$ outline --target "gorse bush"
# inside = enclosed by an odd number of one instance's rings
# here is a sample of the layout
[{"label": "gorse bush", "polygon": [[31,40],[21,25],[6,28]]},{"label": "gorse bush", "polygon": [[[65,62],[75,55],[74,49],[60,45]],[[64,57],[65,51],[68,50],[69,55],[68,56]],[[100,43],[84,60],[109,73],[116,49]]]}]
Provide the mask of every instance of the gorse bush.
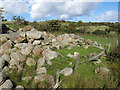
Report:
[{"label": "gorse bush", "polygon": [[92,33],[96,35],[106,35],[108,33],[106,31],[100,30],[98,29],[92,32]]}]

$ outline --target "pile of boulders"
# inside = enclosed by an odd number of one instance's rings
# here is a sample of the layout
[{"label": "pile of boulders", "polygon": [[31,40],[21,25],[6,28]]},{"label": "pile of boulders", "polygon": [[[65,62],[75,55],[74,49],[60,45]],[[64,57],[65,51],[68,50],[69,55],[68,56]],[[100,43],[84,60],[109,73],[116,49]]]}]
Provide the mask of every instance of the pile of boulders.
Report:
[{"label": "pile of boulders", "polygon": [[[9,70],[15,67],[16,67],[19,72],[21,72],[24,68],[23,69],[23,64],[21,64],[21,62],[25,62],[28,66],[33,66],[37,65],[36,74],[38,75],[34,77],[34,82],[37,83],[40,81],[45,81],[43,80],[48,79],[50,83],[51,81],[52,87],[54,84],[54,80],[53,76],[47,74],[47,72],[46,67],[44,67],[42,66],[46,63],[50,65],[52,65],[52,63],[50,60],[55,58],[59,55],[58,54],[56,51],[52,51],[51,48],[55,48],[60,49],[60,47],[63,47],[68,46],[68,49],[72,49],[72,47],[77,46],[79,47],[82,46],[86,49],[87,49],[91,46],[101,48],[99,49],[103,49],[102,46],[95,41],[94,43],[91,39],[85,40],[79,36],[74,34],[65,34],[57,36],[55,36],[52,34],[47,34],[46,32],[42,32],[37,30],[34,28],[29,27],[29,29],[28,30],[24,30],[20,29],[19,31],[8,34],[1,34],[0,37],[0,75],[0,89],[2,86],[2,88],[6,87],[8,88],[12,88],[13,84],[12,83],[9,79],[4,82],[3,77],[4,75],[2,74],[3,70],[5,72],[9,72]],[[65,69],[61,71],[61,74],[67,76],[71,74],[73,70],[70,68],[65,68]],[[42,55],[43,57],[38,59],[37,63],[33,58],[28,58],[27,55],[35,56],[39,56]],[[24,80],[28,80],[32,78],[30,77],[26,77],[22,79]],[[77,51],[73,57],[74,58],[76,59],[76,57]],[[68,56],[72,56],[71,57],[73,56],[69,54]],[[81,45],[77,44],[80,43],[81,43]],[[7,65],[4,63],[8,63]],[[66,72],[68,73],[65,73]]]}]

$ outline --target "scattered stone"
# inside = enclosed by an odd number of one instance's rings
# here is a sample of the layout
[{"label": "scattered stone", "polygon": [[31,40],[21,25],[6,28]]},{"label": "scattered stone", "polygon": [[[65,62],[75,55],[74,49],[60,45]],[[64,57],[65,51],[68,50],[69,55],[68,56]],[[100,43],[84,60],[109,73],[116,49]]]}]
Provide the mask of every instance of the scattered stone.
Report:
[{"label": "scattered stone", "polygon": [[95,73],[100,73],[109,74],[110,72],[110,70],[104,67],[100,67],[95,69]]},{"label": "scattered stone", "polygon": [[36,75],[37,74],[47,73],[47,71],[45,67],[38,67],[36,71]]},{"label": "scattered stone", "polygon": [[2,85],[4,81],[5,77],[1,71],[0,73],[0,85]]},{"label": "scattered stone", "polygon": [[11,89],[13,86],[12,82],[10,81],[12,80],[6,80],[0,87],[1,90],[2,88],[6,89],[4,88],[9,89],[7,88]]},{"label": "scattered stone", "polygon": [[66,49],[72,49],[72,46],[70,46]]},{"label": "scattered stone", "polygon": [[44,65],[45,62],[45,58],[40,58],[37,63],[37,66],[38,68]]},{"label": "scattered stone", "polygon": [[27,37],[34,39],[40,39],[42,35],[42,32],[38,31],[34,30],[36,31],[27,31],[26,33]]},{"label": "scattered stone", "polygon": [[69,53],[67,56],[74,59],[77,59],[77,56],[80,54],[78,52],[74,52],[74,55],[73,55]]},{"label": "scattered stone", "polygon": [[89,39],[84,41],[86,42],[86,43],[90,45],[94,42],[93,41]]},{"label": "scattered stone", "polygon": [[7,38],[5,37],[1,37],[0,39],[1,43],[5,43],[7,40]]},{"label": "scattered stone", "polygon": [[34,51],[32,51],[35,56],[39,56],[42,52],[41,46],[35,46],[33,50]]},{"label": "scattered stone", "polygon": [[8,50],[11,49],[12,45],[12,43],[9,39],[8,41],[4,43],[1,47],[1,51],[4,55],[4,53],[8,53]]},{"label": "scattered stone", "polygon": [[29,66],[35,66],[36,65],[36,61],[32,58],[28,58],[26,61],[26,64]]},{"label": "scattered stone", "polygon": [[25,37],[21,36],[19,37],[18,37],[13,41],[16,43],[20,43],[26,39]]},{"label": "scattered stone", "polygon": [[87,48],[90,46],[86,45],[84,47],[85,49],[89,49]]},{"label": "scattered stone", "polygon": [[21,49],[21,53],[24,55],[29,55],[31,52],[33,48],[33,45],[31,44],[24,43],[21,43],[17,44],[14,46],[20,49]]},{"label": "scattered stone", "polygon": [[22,62],[26,60],[26,56],[23,55],[17,52],[14,52],[10,54],[10,57],[13,59],[18,61],[19,63],[21,61]]},{"label": "scattered stone", "polygon": [[46,57],[47,60],[50,60],[56,58],[58,55],[58,53],[54,51],[49,50],[51,49],[46,49],[46,50],[42,52],[43,57]]},{"label": "scattered stone", "polygon": [[0,71],[1,71],[5,63],[5,60],[2,58],[0,58]]},{"label": "scattered stone", "polygon": [[72,74],[73,70],[74,69],[68,67],[66,68],[65,68],[59,72],[65,76],[68,76]]},{"label": "scattered stone", "polygon": [[17,87],[16,85],[16,90],[24,90],[24,87],[22,85],[18,85]]},{"label": "scattered stone", "polygon": [[33,43],[33,45],[39,45],[41,43],[40,40],[35,40]]},{"label": "scattered stone", "polygon": [[3,54],[1,58],[2,58],[6,61],[9,62],[10,60],[10,56],[7,54]]}]

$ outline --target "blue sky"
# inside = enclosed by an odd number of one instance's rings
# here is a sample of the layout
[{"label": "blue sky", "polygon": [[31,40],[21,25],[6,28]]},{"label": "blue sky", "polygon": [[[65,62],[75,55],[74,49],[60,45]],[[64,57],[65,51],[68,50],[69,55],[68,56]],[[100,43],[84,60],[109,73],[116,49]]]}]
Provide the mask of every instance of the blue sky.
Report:
[{"label": "blue sky", "polygon": [[20,2],[14,1],[16,2],[12,2],[9,0],[5,1],[5,0],[2,1],[0,0],[0,6],[4,7],[7,12],[6,14],[6,18],[9,20],[11,20],[12,15],[19,15],[25,17],[26,20],[29,21],[35,21],[33,20],[39,21],[55,19],[59,19],[71,21],[77,21],[81,20],[85,22],[114,22],[118,21],[118,2],[76,2],[76,0],[74,0],[70,2],[40,2],[37,0],[36,0],[33,2],[30,1],[32,0],[28,0],[28,3],[22,1]]}]

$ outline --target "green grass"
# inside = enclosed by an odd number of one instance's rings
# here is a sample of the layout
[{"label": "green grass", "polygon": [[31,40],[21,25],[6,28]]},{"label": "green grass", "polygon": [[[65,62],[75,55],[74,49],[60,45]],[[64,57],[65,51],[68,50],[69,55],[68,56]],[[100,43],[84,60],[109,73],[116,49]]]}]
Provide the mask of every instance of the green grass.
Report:
[{"label": "green grass", "polygon": [[[102,25],[104,26],[86,26],[88,29],[88,31],[92,32],[98,29],[101,30],[109,29],[109,26],[108,26]],[[81,29],[81,27],[76,27],[76,29]]]}]

